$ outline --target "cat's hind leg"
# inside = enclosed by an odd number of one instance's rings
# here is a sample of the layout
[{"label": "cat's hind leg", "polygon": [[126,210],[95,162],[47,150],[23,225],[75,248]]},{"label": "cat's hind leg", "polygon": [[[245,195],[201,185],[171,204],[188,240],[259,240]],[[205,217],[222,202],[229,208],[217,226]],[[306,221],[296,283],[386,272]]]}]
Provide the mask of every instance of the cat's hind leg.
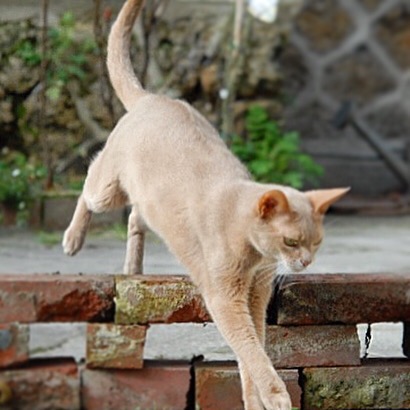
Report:
[{"label": "cat's hind leg", "polygon": [[127,247],[124,268],[124,274],[143,274],[143,257],[144,253],[145,231],[146,227],[140,216],[139,217],[138,206],[134,205],[129,216],[128,224]]},{"label": "cat's hind leg", "polygon": [[112,167],[109,166],[109,162],[104,160],[104,152],[102,150],[90,166],[87,177],[85,181],[83,191],[79,199],[72,219],[69,226],[65,232],[62,245],[65,253],[70,256],[74,255],[82,248],[91,220],[92,212],[100,213],[123,207],[127,204],[128,197],[120,187],[117,176]]},{"label": "cat's hind leg", "polygon": [[69,226],[65,231],[62,244],[64,253],[70,256],[74,255],[82,248],[87,231],[91,221],[92,212],[89,210],[83,197],[83,195],[81,195],[78,200],[76,208],[72,219]]}]

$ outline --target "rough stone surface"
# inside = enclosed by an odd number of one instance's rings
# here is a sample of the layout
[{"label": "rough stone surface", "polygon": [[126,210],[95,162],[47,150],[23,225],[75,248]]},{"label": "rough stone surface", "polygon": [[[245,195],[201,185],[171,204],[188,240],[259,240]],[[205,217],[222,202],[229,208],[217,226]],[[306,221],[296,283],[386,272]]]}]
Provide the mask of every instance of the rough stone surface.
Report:
[{"label": "rough stone surface", "polygon": [[378,21],[376,28],[377,34],[379,38],[389,54],[391,55],[398,66],[403,69],[408,69],[410,66],[410,57],[408,51],[410,44],[410,8],[408,2],[401,2],[394,7]]},{"label": "rough stone surface", "polygon": [[375,274],[370,276],[366,275],[328,274],[321,275],[309,274],[299,274],[297,275],[288,275],[283,282],[274,301],[276,308],[270,311],[269,322],[274,324],[277,313],[277,323],[283,325],[307,325],[340,323],[349,324],[397,321],[408,321],[410,317],[410,274]]},{"label": "rough stone surface", "polygon": [[150,322],[152,323],[193,322],[198,322],[209,321],[210,319],[203,302],[196,288],[186,276],[153,276],[137,275],[132,277],[116,276],[116,307],[115,320],[117,324],[142,324]]},{"label": "rough stone surface", "polygon": [[369,363],[361,367],[317,368],[304,369],[303,373],[305,378],[304,385],[304,397],[303,408],[307,410],[328,409],[410,409],[410,367],[408,362],[399,362],[395,364],[391,362],[376,362],[372,364]]},{"label": "rough stone surface", "polygon": [[376,110],[366,117],[366,120],[373,129],[377,129],[379,133],[389,140],[398,140],[410,130],[410,120],[408,114],[399,104],[395,103],[384,107],[382,109]]},{"label": "rough stone surface", "polygon": [[9,324],[0,324],[0,368],[22,363],[27,361],[29,356],[28,349],[29,351],[29,330],[27,325]]},{"label": "rough stone surface", "polygon": [[136,325],[124,326],[112,324],[88,324],[87,329],[87,354],[86,359],[88,367],[95,368],[139,369],[143,367],[143,349],[145,341],[146,331],[146,327]]},{"label": "rough stone surface", "polygon": [[274,365],[280,368],[326,366],[335,366],[360,365],[360,344],[356,328],[355,326],[290,326],[286,327],[278,326],[269,326],[267,329],[266,344],[266,350]]},{"label": "rough stone surface", "polygon": [[361,4],[367,9],[371,11],[373,11],[375,10],[382,4],[383,0],[356,0]]},{"label": "rough stone surface", "polygon": [[185,410],[187,403],[187,396],[190,384],[190,365],[167,365],[158,363],[147,365],[144,369],[131,371],[119,370],[107,371],[86,369],[83,373],[83,390],[82,399],[84,409],[93,410],[146,409],[177,410]]},{"label": "rough stone surface", "polygon": [[307,2],[296,20],[296,27],[304,36],[308,41],[311,48],[316,51],[322,52],[334,49],[345,37],[351,30],[352,26],[352,22],[349,15],[344,9],[334,2],[330,2],[321,0],[314,0]]},{"label": "rough stone surface", "polygon": [[18,322],[61,321],[108,321],[113,319],[114,297],[114,277],[108,275],[102,276],[60,275],[1,275],[0,280],[0,323]]},{"label": "rough stone surface", "polygon": [[352,99],[359,104],[363,104],[372,101],[374,98],[394,89],[395,83],[386,70],[380,70],[380,62],[374,54],[365,46],[361,46],[356,49],[354,53],[340,59],[329,65],[325,71],[324,84],[324,89],[338,101],[342,101],[348,99]]},{"label": "rough stone surface", "polygon": [[5,402],[0,404],[0,410],[80,410],[81,406],[80,401],[80,379],[78,370],[76,364],[71,360],[53,361],[52,363],[42,362],[34,362],[24,368],[2,371],[0,373],[0,398],[3,392],[7,390],[11,391],[9,398]]},{"label": "rough stone surface", "polygon": [[[243,410],[240,376],[236,364],[230,363],[223,364],[219,363],[209,364],[201,363],[195,365],[195,401],[196,410],[215,410],[220,409],[239,410]],[[299,375],[297,370],[279,370],[278,373],[282,378],[286,385],[292,401],[293,406],[299,408],[301,404],[301,390],[298,384]]]}]

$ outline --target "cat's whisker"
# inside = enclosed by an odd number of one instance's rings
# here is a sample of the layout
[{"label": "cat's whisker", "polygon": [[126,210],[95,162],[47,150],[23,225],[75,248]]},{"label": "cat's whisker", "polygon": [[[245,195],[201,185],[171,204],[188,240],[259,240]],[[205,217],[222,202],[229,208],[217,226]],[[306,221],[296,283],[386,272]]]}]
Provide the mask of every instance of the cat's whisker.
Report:
[{"label": "cat's whisker", "polygon": [[286,278],[286,275],[282,274],[280,274],[276,276],[274,282],[274,286],[278,289],[280,289],[282,285]]}]

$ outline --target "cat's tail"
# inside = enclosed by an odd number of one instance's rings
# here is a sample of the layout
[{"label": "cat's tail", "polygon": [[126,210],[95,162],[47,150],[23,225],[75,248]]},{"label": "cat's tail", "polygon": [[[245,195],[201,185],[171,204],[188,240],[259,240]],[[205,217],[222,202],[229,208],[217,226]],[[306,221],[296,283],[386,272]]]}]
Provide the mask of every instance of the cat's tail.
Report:
[{"label": "cat's tail", "polygon": [[144,0],[127,0],[123,6],[115,22],[112,27],[108,40],[107,61],[107,66],[111,82],[118,97],[128,112],[131,109],[137,99],[146,93],[135,74],[132,65],[129,52],[133,25],[143,5]]}]

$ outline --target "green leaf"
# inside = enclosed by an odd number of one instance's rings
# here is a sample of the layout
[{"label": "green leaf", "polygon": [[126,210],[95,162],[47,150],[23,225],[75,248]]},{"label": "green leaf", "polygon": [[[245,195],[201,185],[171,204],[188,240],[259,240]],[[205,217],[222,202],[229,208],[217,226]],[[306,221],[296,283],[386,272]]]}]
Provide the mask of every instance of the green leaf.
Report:
[{"label": "green leaf", "polygon": [[245,135],[242,137],[236,135],[231,138],[231,149],[247,166],[256,179],[263,182],[275,182],[290,185],[297,188],[301,188],[306,181],[317,183],[317,178],[323,174],[323,169],[308,155],[302,152],[300,148],[300,137],[298,133],[293,131],[283,131],[276,122],[270,120],[266,110],[257,106],[251,106],[246,116],[245,127]]}]

